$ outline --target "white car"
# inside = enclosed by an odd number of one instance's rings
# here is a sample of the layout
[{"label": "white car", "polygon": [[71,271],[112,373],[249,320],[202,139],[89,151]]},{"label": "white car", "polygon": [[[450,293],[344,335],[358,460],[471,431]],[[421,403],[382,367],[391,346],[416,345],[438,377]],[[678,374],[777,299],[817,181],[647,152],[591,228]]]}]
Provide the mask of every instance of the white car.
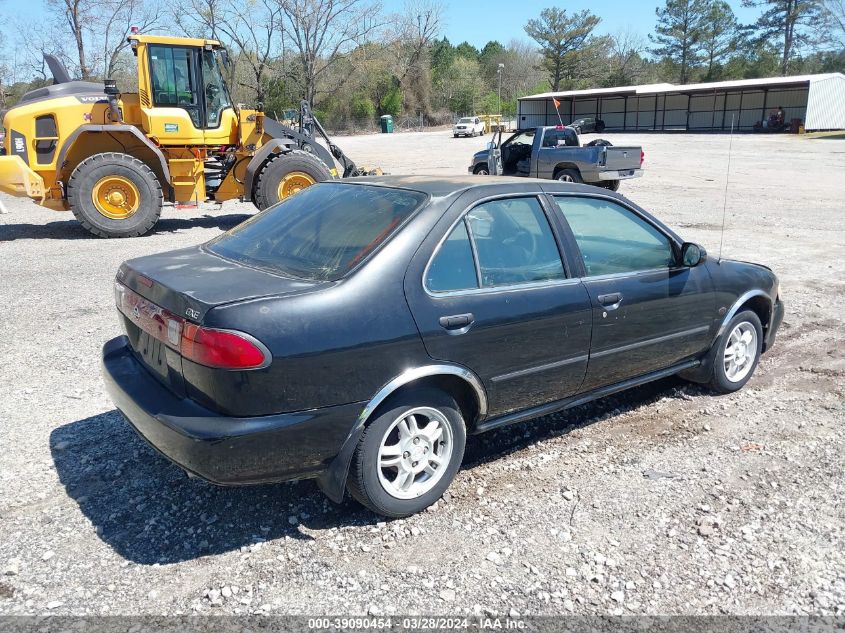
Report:
[{"label": "white car", "polygon": [[479,117],[463,117],[453,127],[453,134],[455,138],[462,136],[468,136],[472,137],[484,134],[484,124]]}]

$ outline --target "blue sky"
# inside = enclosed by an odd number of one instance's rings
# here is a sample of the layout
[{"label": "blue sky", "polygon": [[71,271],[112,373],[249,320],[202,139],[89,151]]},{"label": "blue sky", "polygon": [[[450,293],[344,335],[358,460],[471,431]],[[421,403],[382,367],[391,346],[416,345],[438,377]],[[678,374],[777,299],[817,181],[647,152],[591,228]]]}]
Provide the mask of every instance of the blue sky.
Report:
[{"label": "blue sky", "polygon": [[[444,33],[454,45],[466,40],[477,47],[483,46],[487,41],[496,39],[505,45],[512,38],[527,39],[523,27],[530,18],[538,17],[543,8],[555,6],[571,12],[588,9],[603,19],[598,29],[602,33],[612,33],[629,28],[644,35],[652,31],[656,22],[655,9],[665,3],[636,0],[612,0],[564,2],[552,2],[548,0],[487,0],[481,1],[447,2],[446,26]],[[740,2],[728,0],[740,22],[754,22],[759,14],[759,9],[742,7]],[[401,1],[384,0],[385,9],[403,5]]]},{"label": "blue sky", "polygon": [[[444,34],[455,45],[465,40],[480,48],[489,40],[498,40],[505,45],[511,38],[527,39],[523,27],[528,19],[539,16],[542,9],[549,6],[557,6],[570,11],[589,9],[603,19],[598,30],[602,33],[612,33],[629,28],[644,35],[652,31],[656,20],[655,8],[663,3],[638,0],[614,0],[553,2],[549,0],[443,0],[446,10]],[[11,0],[15,15],[25,20],[41,21],[47,18],[47,12],[43,0],[33,0],[26,2]],[[743,8],[738,0],[729,1],[741,22],[753,22],[760,11],[755,9]],[[382,0],[386,13],[400,10],[403,4],[403,0]]]}]

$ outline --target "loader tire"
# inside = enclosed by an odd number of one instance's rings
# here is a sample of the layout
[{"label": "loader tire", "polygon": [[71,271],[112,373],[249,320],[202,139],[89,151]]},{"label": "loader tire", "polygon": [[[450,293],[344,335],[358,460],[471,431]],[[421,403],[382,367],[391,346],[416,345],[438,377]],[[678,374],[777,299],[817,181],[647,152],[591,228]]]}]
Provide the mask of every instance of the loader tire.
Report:
[{"label": "loader tire", "polygon": [[253,198],[255,204],[259,210],[263,210],[294,194],[300,190],[318,182],[333,179],[332,175],[325,163],[313,154],[305,151],[294,150],[287,153],[274,155],[265,165],[258,175]]},{"label": "loader tire", "polygon": [[162,188],[154,172],[143,162],[127,154],[107,152],[94,155],[82,161],[74,170],[67,183],[67,196],[73,214],[86,230],[99,237],[111,238],[134,237],[142,235],[151,230],[160,217],[162,206]]}]

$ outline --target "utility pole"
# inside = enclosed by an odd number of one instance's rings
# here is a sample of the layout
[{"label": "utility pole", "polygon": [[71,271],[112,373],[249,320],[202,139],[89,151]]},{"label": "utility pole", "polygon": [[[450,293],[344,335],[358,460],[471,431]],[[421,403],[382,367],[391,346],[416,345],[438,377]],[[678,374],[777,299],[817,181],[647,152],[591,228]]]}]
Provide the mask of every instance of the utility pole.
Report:
[{"label": "utility pole", "polygon": [[504,63],[499,63],[497,68],[498,80],[498,113],[501,117],[502,114],[501,101],[501,86],[502,76],[503,70],[505,66]]}]

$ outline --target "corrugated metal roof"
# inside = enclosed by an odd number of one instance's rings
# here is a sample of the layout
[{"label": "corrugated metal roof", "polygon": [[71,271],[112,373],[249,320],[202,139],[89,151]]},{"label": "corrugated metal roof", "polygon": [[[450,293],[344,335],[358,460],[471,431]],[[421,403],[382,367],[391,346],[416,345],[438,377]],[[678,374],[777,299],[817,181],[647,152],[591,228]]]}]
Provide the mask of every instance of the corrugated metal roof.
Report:
[{"label": "corrugated metal roof", "polygon": [[534,100],[554,98],[583,97],[611,95],[635,94],[640,95],[721,90],[729,89],[808,84],[837,77],[845,79],[845,75],[841,73],[822,74],[737,80],[694,84],[679,85],[667,83],[609,88],[603,88],[550,92],[522,97],[519,100]]}]

